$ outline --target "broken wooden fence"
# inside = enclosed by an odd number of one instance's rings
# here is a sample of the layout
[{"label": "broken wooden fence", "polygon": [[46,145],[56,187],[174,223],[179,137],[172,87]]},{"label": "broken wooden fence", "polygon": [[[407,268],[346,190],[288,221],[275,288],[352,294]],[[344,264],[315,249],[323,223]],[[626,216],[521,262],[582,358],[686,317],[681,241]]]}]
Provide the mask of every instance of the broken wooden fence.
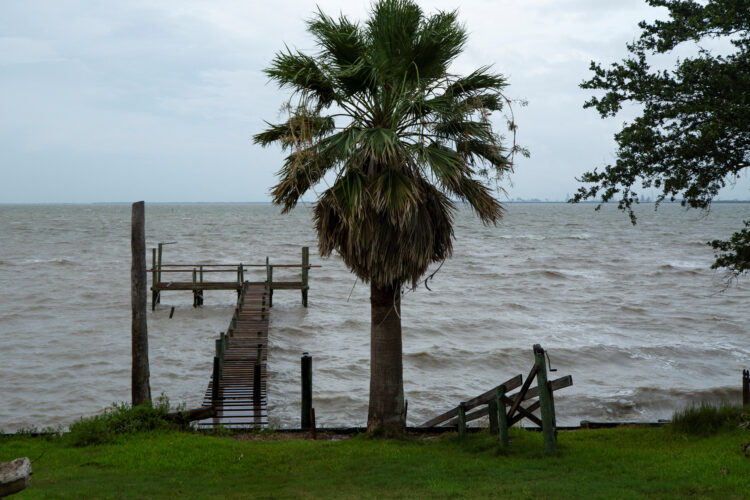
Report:
[{"label": "broken wooden fence", "polygon": [[[494,434],[498,434],[502,446],[508,446],[508,428],[526,418],[541,428],[544,435],[545,449],[549,454],[556,449],[556,427],[553,392],[572,385],[573,381],[570,375],[550,381],[547,380],[547,366],[545,362],[545,350],[537,343],[533,348],[535,362],[524,382],[520,374],[508,380],[494,388],[476,397],[461,403],[456,407],[424,423],[420,427],[431,427],[444,425],[457,426],[460,437],[466,434],[466,423],[489,415],[490,431]],[[541,419],[532,413],[538,409],[541,413]],[[526,406],[522,406],[523,402],[538,398]],[[514,394],[507,394],[520,386],[520,390]],[[530,387],[536,377],[537,383],[536,387]]]}]

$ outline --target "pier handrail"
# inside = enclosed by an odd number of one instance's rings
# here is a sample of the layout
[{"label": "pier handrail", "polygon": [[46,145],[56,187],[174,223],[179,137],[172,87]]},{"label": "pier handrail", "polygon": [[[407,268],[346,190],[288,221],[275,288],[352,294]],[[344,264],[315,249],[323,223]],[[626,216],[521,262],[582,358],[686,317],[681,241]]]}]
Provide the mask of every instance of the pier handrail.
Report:
[{"label": "pier handrail", "polygon": [[[234,272],[236,273],[240,265],[232,265],[232,269],[206,269],[206,267],[211,267],[214,265],[202,264],[198,264],[194,265],[185,265],[185,269],[162,269],[169,265],[163,265],[162,268],[151,268],[146,271],[149,272],[153,272],[157,271],[163,273],[190,272],[195,268],[203,267],[204,272],[222,273],[223,272]],[[270,267],[283,268],[321,268],[321,265],[311,265],[291,264],[269,264]],[[260,265],[250,265],[244,264],[241,268],[249,268],[253,267],[260,268],[265,268],[266,264]],[[228,266],[230,265],[222,265],[222,267]]]},{"label": "pier handrail", "polygon": [[[269,307],[273,305],[273,294],[275,289],[292,290],[301,290],[302,303],[306,308],[308,304],[309,278],[310,269],[323,267],[319,265],[310,265],[309,260],[309,247],[302,247],[301,258],[301,264],[272,264],[267,256],[265,264],[222,264],[216,263],[190,264],[186,263],[172,264],[162,264],[161,245],[157,251],[156,247],[152,251],[152,267],[146,271],[152,274],[152,310],[156,309],[156,304],[160,302],[161,292],[187,290],[193,292],[194,298],[193,302],[194,308],[203,304],[203,294],[205,290],[235,290],[240,295],[245,279],[245,272],[252,269],[259,270],[265,267]],[[273,279],[274,268],[283,269],[300,269],[300,278],[277,280]],[[216,278],[212,281],[204,279],[204,275],[211,273],[227,273],[236,274],[236,278]],[[162,273],[181,274],[187,274],[191,278],[175,277],[162,280]]]}]

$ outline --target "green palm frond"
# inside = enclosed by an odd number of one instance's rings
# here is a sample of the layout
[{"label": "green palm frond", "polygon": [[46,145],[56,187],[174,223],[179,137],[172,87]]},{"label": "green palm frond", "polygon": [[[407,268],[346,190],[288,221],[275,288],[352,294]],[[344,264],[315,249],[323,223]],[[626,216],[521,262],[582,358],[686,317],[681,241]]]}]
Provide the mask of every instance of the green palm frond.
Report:
[{"label": "green palm frond", "polygon": [[419,69],[419,78],[428,80],[441,77],[445,74],[450,63],[460,54],[467,39],[466,29],[457,22],[457,11],[452,12],[439,12],[424,21],[414,43],[413,54],[414,66]]},{"label": "green palm frond", "polygon": [[280,182],[272,188],[271,193],[273,202],[282,206],[284,214],[294,208],[302,195],[322,180],[325,175],[334,165],[325,162],[323,158],[310,149],[293,153],[287,157],[282,167],[277,173]]},{"label": "green palm frond", "polygon": [[313,94],[322,105],[328,105],[333,102],[335,95],[333,83],[313,57],[298,52],[294,54],[290,49],[285,52],[277,53],[265,73],[282,87],[289,87],[297,91],[307,91]]},{"label": "green palm frond", "polygon": [[281,144],[283,149],[289,149],[299,143],[307,143],[327,135],[335,129],[335,125],[334,120],[330,117],[295,115],[286,122],[279,124],[273,124],[266,122],[268,128],[264,131],[253,136],[253,142],[264,147],[277,142]]},{"label": "green palm frond", "polygon": [[308,30],[315,38],[322,51],[322,55],[332,68],[335,68],[332,75],[338,82],[344,95],[350,96],[359,92],[371,91],[373,82],[371,71],[365,60],[366,56],[366,43],[363,32],[357,24],[350,21],[343,14],[337,21],[318,10],[316,16],[308,22]]},{"label": "green palm frond", "polygon": [[422,200],[413,180],[397,169],[386,168],[377,176],[372,185],[372,193],[373,205],[376,210],[389,216],[395,225],[403,225],[411,222],[406,219],[410,214],[412,206]]},{"label": "green palm frond", "polygon": [[491,68],[488,66],[484,66],[464,77],[459,77],[446,88],[446,95],[450,95],[457,98],[464,95],[481,94],[485,93],[489,90],[496,92],[500,91],[507,86],[507,81],[503,76],[489,73]]},{"label": "green palm frond", "polygon": [[292,89],[294,102],[289,102],[290,116],[286,123],[268,124],[266,130],[254,136],[254,142],[263,146],[278,142],[288,154],[272,192],[274,202],[290,211],[305,192],[326,181],[331,185],[320,192],[312,213],[322,256],[336,252],[360,279],[380,286],[407,283],[416,284],[430,264],[450,256],[452,251],[454,198],[468,203],[485,224],[498,223],[503,209],[485,182],[510,172],[516,145],[505,147],[502,138],[494,132],[491,115],[510,104],[502,93],[508,82],[487,65],[465,76],[452,75],[447,70],[467,42],[466,29],[458,21],[456,12],[439,12],[428,17],[412,0],[378,0],[373,6],[370,18],[360,25],[342,15],[335,19],[318,10],[307,24],[320,52],[312,56],[286,49],[276,55],[266,73],[282,87]]}]

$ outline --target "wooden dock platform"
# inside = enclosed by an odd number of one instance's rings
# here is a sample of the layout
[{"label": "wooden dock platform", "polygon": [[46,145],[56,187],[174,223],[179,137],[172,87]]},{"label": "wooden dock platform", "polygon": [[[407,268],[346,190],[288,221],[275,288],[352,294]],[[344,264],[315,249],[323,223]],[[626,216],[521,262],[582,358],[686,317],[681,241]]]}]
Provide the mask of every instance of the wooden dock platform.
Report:
[{"label": "wooden dock platform", "polygon": [[[202,408],[214,408],[214,417],[198,421],[198,428],[209,428],[220,425],[230,428],[262,428],[268,426],[267,399],[267,364],[270,308],[272,307],[274,290],[301,290],[303,307],[308,305],[309,269],[315,267],[309,264],[309,247],[302,247],[302,264],[271,264],[267,256],[265,264],[162,264],[163,243],[159,243],[158,249],[152,249],[152,267],[149,271],[152,275],[152,311],[160,301],[162,292],[171,291],[191,291],[193,295],[193,305],[197,307],[203,304],[205,290],[232,290],[237,292],[237,303],[228,329],[216,339],[213,371],[202,401]],[[274,268],[300,269],[299,279],[274,280],[273,274]],[[244,278],[247,271],[265,267],[265,281],[249,281]],[[220,273],[219,281],[208,281],[205,275]],[[193,278],[185,280],[186,276]]]},{"label": "wooden dock platform", "polygon": [[222,334],[216,342],[216,355],[214,361],[214,371],[205,393],[202,406],[215,408],[216,416],[210,419],[199,421],[198,427],[209,428],[219,425],[229,428],[247,427],[262,428],[268,426],[267,399],[267,362],[270,289],[265,283],[245,283],[242,287],[237,306],[226,334]]},{"label": "wooden dock platform", "polygon": [[[254,285],[269,284],[268,304],[272,306],[274,290],[301,290],[303,307],[308,306],[309,276],[309,269],[315,267],[309,264],[309,247],[302,247],[302,259],[301,264],[272,264],[267,256],[265,264],[163,264],[162,259],[164,243],[159,243],[158,248],[152,248],[152,267],[149,271],[152,275],[152,311],[160,301],[162,293],[168,291],[192,291],[194,307],[202,305],[204,300],[204,291],[211,290],[229,290],[236,291],[239,297],[245,282],[245,272],[265,268],[266,274],[265,281],[248,282]],[[301,272],[298,279],[282,281],[273,279],[274,268],[279,269],[299,268]],[[205,275],[218,273],[225,279],[214,281],[204,279]]]}]

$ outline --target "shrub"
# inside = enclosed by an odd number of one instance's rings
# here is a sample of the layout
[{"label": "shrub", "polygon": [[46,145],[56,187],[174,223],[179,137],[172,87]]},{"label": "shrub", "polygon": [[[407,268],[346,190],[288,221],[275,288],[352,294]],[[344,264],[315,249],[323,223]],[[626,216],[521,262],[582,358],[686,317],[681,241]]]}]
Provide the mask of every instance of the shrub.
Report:
[{"label": "shrub", "polygon": [[100,415],[80,420],[70,426],[69,440],[73,446],[85,446],[115,442],[119,436],[158,429],[176,428],[175,425],[164,420],[169,408],[169,402],[165,397],[159,397],[155,404],[148,403],[133,407],[127,403],[114,404]]},{"label": "shrub", "polygon": [[715,405],[702,402],[700,406],[693,406],[683,410],[675,412],[670,425],[674,431],[687,434],[703,436],[710,436],[726,430],[740,428],[748,428],[750,421],[750,411],[738,405],[725,404]]}]

